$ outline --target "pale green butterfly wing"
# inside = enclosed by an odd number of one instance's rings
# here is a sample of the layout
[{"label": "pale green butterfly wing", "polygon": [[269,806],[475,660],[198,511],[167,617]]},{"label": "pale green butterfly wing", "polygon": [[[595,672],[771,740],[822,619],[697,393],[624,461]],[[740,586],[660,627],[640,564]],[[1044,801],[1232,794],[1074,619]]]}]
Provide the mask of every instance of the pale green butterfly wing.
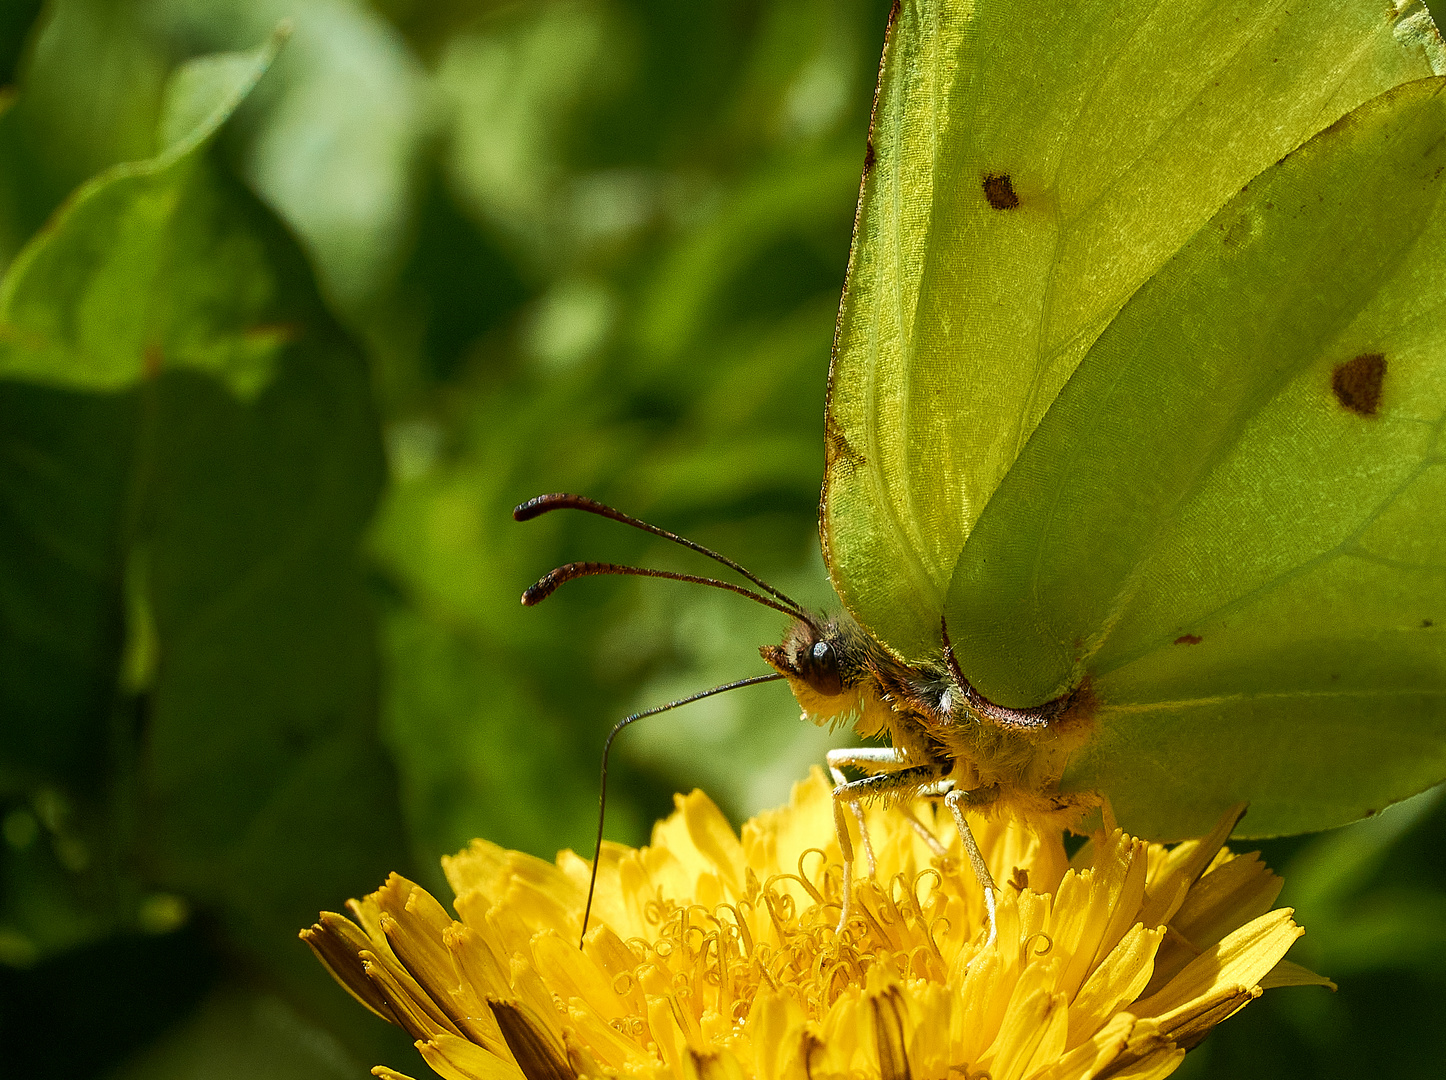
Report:
[{"label": "pale green butterfly wing", "polygon": [[1296,832],[1345,823],[1446,777],[1446,237],[1446,78],[1410,83],[1364,106],[1256,179],[1131,299],[1080,364],[977,522],[958,563],[946,608],[960,668],[987,698],[1009,705],[1034,705],[1085,683],[1097,730],[1065,777],[1065,787],[1105,792],[1126,829],[1152,836],[1180,837],[1206,829],[1229,803],[1251,800],[1243,830],[1251,836]]},{"label": "pale green butterfly wing", "polygon": [[956,561],[975,520],[1086,350],[1129,296],[1250,179],[1361,103],[1402,82],[1432,75],[1441,45],[1422,6],[1361,0],[1278,3],[1237,0],[1034,2],[911,0],[896,7],[885,49],[853,249],[830,378],[822,532],[832,580],[849,612],[884,645],[907,660],[939,654],[939,619]]}]

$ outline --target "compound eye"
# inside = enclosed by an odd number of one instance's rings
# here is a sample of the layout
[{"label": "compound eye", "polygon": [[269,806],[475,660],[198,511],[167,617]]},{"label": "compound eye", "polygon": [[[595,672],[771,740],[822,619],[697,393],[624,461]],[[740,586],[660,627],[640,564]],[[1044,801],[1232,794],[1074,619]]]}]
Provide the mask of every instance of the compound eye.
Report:
[{"label": "compound eye", "polygon": [[806,667],[806,679],[815,691],[828,696],[836,695],[842,692],[842,683],[836,653],[832,646],[826,641],[816,641],[807,654]]}]

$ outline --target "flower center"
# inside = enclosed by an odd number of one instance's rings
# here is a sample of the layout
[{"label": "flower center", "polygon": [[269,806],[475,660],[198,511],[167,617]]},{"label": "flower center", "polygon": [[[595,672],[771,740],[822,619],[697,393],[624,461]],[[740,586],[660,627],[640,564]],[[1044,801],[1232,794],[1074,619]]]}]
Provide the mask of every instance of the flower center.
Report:
[{"label": "flower center", "polygon": [[940,871],[929,867],[910,879],[901,873],[883,885],[868,880],[856,886],[854,916],[842,939],[834,933],[841,904],[842,867],[822,862],[811,879],[804,864],[823,860],[823,851],[811,848],[800,857],[798,874],[776,874],[762,883],[750,875],[746,897],[709,908],[699,904],[679,904],[658,895],[645,906],[644,917],[657,930],[651,941],[636,937],[626,942],[637,961],[633,970],[617,976],[613,988],[625,998],[636,984],[647,994],[669,997],[681,1012],[697,1017],[707,1012],[741,1025],[757,993],[765,988],[795,999],[810,1019],[821,1019],[842,993],[864,985],[871,970],[881,964],[898,977],[945,982],[952,961],[938,943],[941,934],[959,950],[962,929],[974,929],[965,905]]}]

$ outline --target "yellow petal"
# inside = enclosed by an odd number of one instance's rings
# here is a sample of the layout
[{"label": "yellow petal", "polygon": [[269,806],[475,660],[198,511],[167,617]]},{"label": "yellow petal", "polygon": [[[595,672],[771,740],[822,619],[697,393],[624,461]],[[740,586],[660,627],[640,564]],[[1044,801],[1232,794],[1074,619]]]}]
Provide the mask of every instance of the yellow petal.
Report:
[{"label": "yellow petal", "polygon": [[1150,980],[1154,955],[1164,934],[1163,928],[1148,929],[1137,922],[1104,961],[1099,964],[1071,1004],[1067,1045],[1074,1048],[1091,1037],[1120,1009],[1137,998]]},{"label": "yellow petal", "polygon": [[1183,1060],[1186,1051],[1173,1047],[1162,1047],[1118,1070],[1106,1070],[1098,1076],[1112,1080],[1158,1080],[1173,1073]]},{"label": "yellow petal", "polygon": [[834,1002],[824,1019],[821,1034],[822,1046],[818,1056],[812,1061],[813,1068],[825,1074],[848,1074],[856,1071],[864,1075],[873,1075],[878,1066],[871,1036],[873,1020],[871,1010],[867,1009],[854,988],[847,992]]},{"label": "yellow petal", "polygon": [[[686,805],[693,796],[674,794],[674,811],[666,818],[655,823],[651,834],[649,847],[653,852],[666,853],[677,865],[674,871],[682,876],[679,885],[674,888],[687,889],[699,874],[713,871],[712,863],[694,844],[687,819]],[[698,791],[694,795],[702,796]]]},{"label": "yellow petal", "polygon": [[689,1080],[747,1080],[746,1074],[737,1059],[725,1048],[718,1047],[706,1050],[690,1049],[683,1059],[688,1070],[684,1075]]},{"label": "yellow petal", "polygon": [[1170,922],[1170,933],[1157,956],[1154,976],[1145,993],[1152,994],[1162,987],[1196,956],[1231,932],[1269,911],[1284,881],[1264,866],[1255,852],[1216,863],[1193,887]]},{"label": "yellow petal", "polygon": [[373,954],[363,953],[364,970],[386,1001],[397,1022],[416,1039],[423,1040],[442,1034],[462,1035],[454,1023],[405,971],[394,971],[388,966],[378,962]]},{"label": "yellow petal", "polygon": [[606,1072],[586,1046],[570,1032],[565,1032],[566,1052],[569,1067],[578,1080],[605,1080],[610,1074]]},{"label": "yellow petal", "polygon": [[449,953],[442,944],[440,933],[433,937],[430,929],[409,918],[398,920],[384,912],[381,918],[381,925],[393,947],[393,951],[428,996],[435,999],[444,997],[453,978],[453,967]]},{"label": "yellow petal", "polygon": [[677,800],[692,843],[735,897],[742,895],[745,863],[742,845],[726,818],[714,803],[700,790],[695,790],[686,797]]},{"label": "yellow petal", "polygon": [[536,1077],[526,1077],[514,1062],[500,1058],[461,1038],[441,1033],[432,1039],[418,1042],[417,1047],[423,1058],[431,1068],[446,1080],[541,1080]]},{"label": "yellow petal", "polygon": [[1258,852],[1235,857],[1206,873],[1196,884],[1171,922],[1172,926],[1198,946],[1204,948],[1221,940],[1230,933],[1271,909],[1283,886],[1283,879],[1269,870],[1261,861]]},{"label": "yellow petal", "polygon": [[420,887],[394,874],[385,889],[377,894],[381,910],[379,924],[397,958],[426,993],[445,1008],[449,992],[457,980],[450,952],[443,943],[443,934],[454,923],[438,902]]},{"label": "yellow petal", "polygon": [[1145,904],[1140,919],[1147,926],[1157,926],[1169,921],[1183,902],[1189,888],[1213,861],[1247,808],[1241,803],[1231,807],[1222,816],[1208,835],[1197,840],[1187,840],[1177,845],[1166,854],[1158,872],[1152,874]]},{"label": "yellow petal", "polygon": [[480,930],[485,941],[494,949],[498,956],[510,958],[528,951],[533,931],[527,922],[505,903],[499,903],[485,914],[480,922],[475,924],[468,922],[469,926],[474,925]]},{"label": "yellow petal", "polygon": [[781,1059],[783,1063],[779,1073],[780,1080],[813,1080],[817,1076],[823,1075],[820,1063],[823,1057],[823,1049],[822,1040],[812,1024],[805,1026],[798,1034],[792,1046]]},{"label": "yellow petal", "polygon": [[1045,1063],[1059,1057],[1064,1052],[1067,1027],[1067,1006],[1065,996],[1040,987],[1012,1004],[1001,1029],[996,1047],[982,1062],[993,1080],[1018,1080]]},{"label": "yellow petal", "polygon": [[587,954],[579,951],[574,943],[565,942],[554,932],[541,932],[532,939],[531,950],[536,969],[551,991],[565,1000],[578,998],[607,1021],[628,1015],[628,1004],[613,990],[612,981]]},{"label": "yellow petal", "polygon": [[640,1046],[579,1002],[574,1001],[568,1011],[568,1027],[564,1029],[564,1036],[570,1036],[615,1072],[623,1070],[628,1066],[639,1067],[654,1062],[653,1055],[644,1053]]},{"label": "yellow petal", "polygon": [[[951,1018],[951,1062],[974,1063],[994,1041],[1003,1022],[1017,976],[1017,968],[1007,964],[1001,950],[996,948],[975,956],[961,982],[951,979],[951,985],[959,987],[957,1003]],[[1017,927],[1000,927],[1000,941],[1009,941],[1017,934]]]},{"label": "yellow petal", "polygon": [[[872,1017],[876,1058],[881,1080],[909,1080],[911,1073],[908,1046],[912,1026],[903,993],[897,981],[890,981],[889,985],[873,988],[865,995]],[[876,972],[880,971],[876,967],[870,974],[870,983],[876,982]]]},{"label": "yellow petal", "polygon": [[486,934],[471,927],[455,924],[442,937],[451,954],[461,982],[466,984],[483,999],[492,996],[507,996],[511,990],[509,971],[488,940]]},{"label": "yellow petal", "polygon": [[455,896],[459,897],[475,891],[493,897],[500,896],[505,888],[511,851],[489,841],[474,838],[468,848],[454,855],[444,855],[440,861],[444,875]]},{"label": "yellow petal", "polygon": [[509,909],[519,914],[532,931],[552,929],[576,941],[581,928],[581,915],[587,894],[557,866],[521,853],[513,853],[507,890],[501,900]]},{"label": "yellow petal", "polygon": [[[818,766],[812,766],[808,779],[793,785],[788,806],[781,809],[764,811],[745,825],[742,831],[742,844],[747,862],[764,879],[776,873],[796,873],[801,855],[811,849],[822,848],[835,860],[839,857],[834,834],[832,808],[832,787]],[[795,899],[802,901],[806,896],[800,888]]]},{"label": "yellow petal", "polygon": [[1091,870],[1081,873],[1066,873],[1042,930],[1048,936],[1052,956],[1060,962],[1060,972],[1056,986],[1070,1000],[1086,977],[1099,941],[1108,923],[1109,911],[1105,905],[1097,871]]},{"label": "yellow petal", "polygon": [[[443,905],[424,889],[414,883],[406,882],[410,887],[405,897],[404,912],[426,927],[439,939],[443,930],[452,925],[454,921]],[[402,912],[392,912],[398,919],[402,918]]]},{"label": "yellow petal", "polygon": [[347,902],[346,906],[356,924],[362,929],[369,939],[376,943],[384,943],[385,939],[378,922],[381,910],[376,901],[379,891],[359,900],[354,899]]},{"label": "yellow petal", "polygon": [[909,996],[917,1016],[908,1045],[908,1056],[914,1075],[922,1077],[936,1077],[945,1075],[951,1060],[950,1049],[950,1036],[953,995],[947,986],[935,981],[921,982],[910,986]]},{"label": "yellow petal", "polygon": [[1147,883],[1148,844],[1118,831],[1101,841],[1103,853],[1100,859],[1101,873],[1107,884],[1111,912],[1108,924],[1099,942],[1094,959],[1094,965],[1100,964],[1139,921]]},{"label": "yellow petal", "polygon": [[[572,1080],[571,1068],[567,1060],[565,1048],[553,1025],[537,1014],[523,1000],[493,998],[488,1002],[518,1069],[529,1080]],[[445,1050],[451,1044],[439,1043],[439,1049]]]},{"label": "yellow petal", "polygon": [[1303,931],[1291,918],[1291,909],[1280,909],[1262,916],[1236,931],[1192,961],[1159,992],[1136,1003],[1130,1010],[1139,1016],[1164,1018],[1195,1000],[1205,998],[1218,988],[1238,986],[1253,987],[1273,968]]},{"label": "yellow petal", "polygon": [[[984,820],[983,815],[970,815],[970,823],[986,856],[986,860],[997,881],[1013,880],[1015,867],[1027,870],[1028,887],[1038,894],[1055,893],[1070,863],[1064,849],[1062,831],[1055,829],[1037,829],[1026,821],[1001,813]],[[952,833],[952,821],[942,826]]]},{"label": "yellow petal", "polygon": [[1124,1047],[1134,1025],[1134,1017],[1122,1013],[1116,1015],[1089,1040],[1069,1051],[1056,1061],[1046,1065],[1032,1076],[1030,1080],[1081,1080],[1099,1075],[1104,1067],[1116,1058]]},{"label": "yellow petal", "polygon": [[627,1001],[630,1017],[640,1018],[646,1015],[646,1001],[644,992],[633,972],[640,960],[609,926],[602,925],[590,930],[584,948],[587,953],[609,977],[611,988]]},{"label": "yellow petal", "polygon": [[791,997],[764,988],[756,996],[750,1009],[746,1024],[755,1053],[754,1072],[759,1080],[782,1080],[787,1055],[796,1050],[798,1038],[802,1031],[805,1016],[798,1002]]},{"label": "yellow petal", "polygon": [[648,999],[648,1025],[659,1053],[674,1077],[683,1078],[692,1063],[684,1064],[688,1049],[687,1039],[675,1010],[666,997],[650,995]]},{"label": "yellow petal", "polygon": [[657,918],[649,919],[649,909],[661,897],[683,901],[705,902],[696,894],[702,877],[716,878],[687,837],[680,815],[675,814],[655,827],[655,836],[666,825],[675,835],[679,850],[655,845],[639,852],[632,858],[624,860],[620,867],[624,889],[630,893],[638,924],[648,927],[649,936],[656,932]]},{"label": "yellow petal", "polygon": [[1072,1001],[1096,964],[1113,949],[1136,919],[1145,884],[1145,845],[1117,830],[1112,834],[1097,838],[1094,866],[1086,872],[1066,875],[1055,898],[1050,929],[1058,955],[1068,958],[1057,986]]},{"label": "yellow petal", "polygon": [[1276,964],[1266,976],[1261,979],[1259,985],[1265,990],[1288,986],[1323,986],[1333,991],[1338,988],[1333,981],[1287,959],[1283,959]]},{"label": "yellow petal", "polygon": [[[647,884],[641,872],[642,866],[637,850],[605,840],[598,861],[599,868],[588,930],[598,925],[607,925],[623,939],[649,937],[653,929],[645,917],[644,907],[651,897],[638,894],[647,892]],[[586,875],[575,878],[580,889],[586,890]],[[572,863],[560,858],[559,865],[571,867]],[[575,877],[575,871],[567,870],[569,877]]]},{"label": "yellow petal", "polygon": [[[1039,954],[1041,942],[1045,952],[1053,952],[1053,942],[1048,930],[1056,906],[1050,896],[1036,893],[1032,890],[1026,890],[1017,894],[1015,902],[1018,910],[1021,946]],[[1078,898],[1088,894],[1082,884],[1078,873],[1070,870],[1063,878],[1058,892],[1061,896],[1067,893],[1072,897]],[[976,926],[984,928],[984,917],[981,911],[974,920]]]},{"label": "yellow petal", "polygon": [[525,955],[513,955],[510,964],[510,981],[514,997],[526,1008],[528,1021],[543,1027],[556,1046],[562,1045],[562,1028],[557,1004],[550,989],[538,974]]},{"label": "yellow petal", "polygon": [[322,912],[318,922],[310,928],[301,930],[299,936],[310,948],[330,974],[349,994],[379,1017],[393,1023],[398,1023],[389,1006],[365,972],[360,956],[361,952],[369,948],[370,943],[363,931],[349,920],[335,913]]},{"label": "yellow petal", "polygon": [[468,888],[457,892],[457,911],[469,925],[478,926],[494,906],[505,906],[522,917],[531,930],[554,929],[565,934],[577,934],[586,893],[585,888],[557,866],[522,852],[508,851],[499,858],[489,845],[480,846],[475,841],[473,846],[444,864],[444,872]]},{"label": "yellow petal", "polygon": [[1207,1035],[1211,1029],[1241,1009],[1262,992],[1258,987],[1221,985],[1215,988],[1207,996],[1195,999],[1157,1018],[1162,1035],[1186,1049],[1191,1048]]},{"label": "yellow petal", "polygon": [[495,961],[478,934],[470,928],[454,923],[443,936],[457,974],[450,995],[455,1007],[450,1012],[460,1028],[469,1039],[493,1053],[504,1056],[509,1053],[492,1011],[487,1002],[488,997],[509,995],[510,989]]}]

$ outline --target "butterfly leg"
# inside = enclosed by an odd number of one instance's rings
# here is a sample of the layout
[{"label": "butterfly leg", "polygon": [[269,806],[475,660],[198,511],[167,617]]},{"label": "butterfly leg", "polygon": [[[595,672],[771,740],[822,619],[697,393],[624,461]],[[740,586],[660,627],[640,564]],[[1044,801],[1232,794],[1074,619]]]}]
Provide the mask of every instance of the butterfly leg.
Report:
[{"label": "butterfly leg", "polygon": [[985,949],[993,945],[997,935],[996,912],[996,899],[997,887],[986,864],[964,814],[964,808],[970,793],[956,789],[945,795],[945,802],[953,816],[976,879],[983,891],[988,917],[989,931]]},{"label": "butterfly leg", "polygon": [[[932,764],[905,767],[892,772],[882,772],[853,781],[843,780],[841,772],[834,772],[837,784],[833,792],[835,826],[843,861],[843,894],[840,920],[836,932],[841,938],[852,914],[853,864],[854,852],[848,832],[845,805],[851,806],[856,817],[862,820],[862,801],[869,798],[907,797],[940,780],[940,767]],[[863,767],[891,759],[876,758],[841,762]],[[860,833],[867,838],[866,830]]]},{"label": "butterfly leg", "polygon": [[[904,807],[902,812],[915,831],[926,844],[937,858],[944,859],[948,857],[948,847],[935,836],[928,826],[917,817],[912,808]],[[927,797],[930,793],[924,792],[923,795]]]},{"label": "butterfly leg", "polygon": [[[902,750],[895,747],[867,747],[863,748],[844,748],[827,751],[826,759],[828,768],[835,785],[835,794],[849,784],[842,770],[843,767],[852,767],[871,774],[885,773],[893,767],[902,766],[907,760]],[[861,802],[854,800],[851,804],[859,829],[860,837],[871,879],[876,871],[876,860],[867,828]],[[845,860],[845,875],[850,875],[851,853]],[[845,839],[843,830],[839,830],[840,840]]]}]

